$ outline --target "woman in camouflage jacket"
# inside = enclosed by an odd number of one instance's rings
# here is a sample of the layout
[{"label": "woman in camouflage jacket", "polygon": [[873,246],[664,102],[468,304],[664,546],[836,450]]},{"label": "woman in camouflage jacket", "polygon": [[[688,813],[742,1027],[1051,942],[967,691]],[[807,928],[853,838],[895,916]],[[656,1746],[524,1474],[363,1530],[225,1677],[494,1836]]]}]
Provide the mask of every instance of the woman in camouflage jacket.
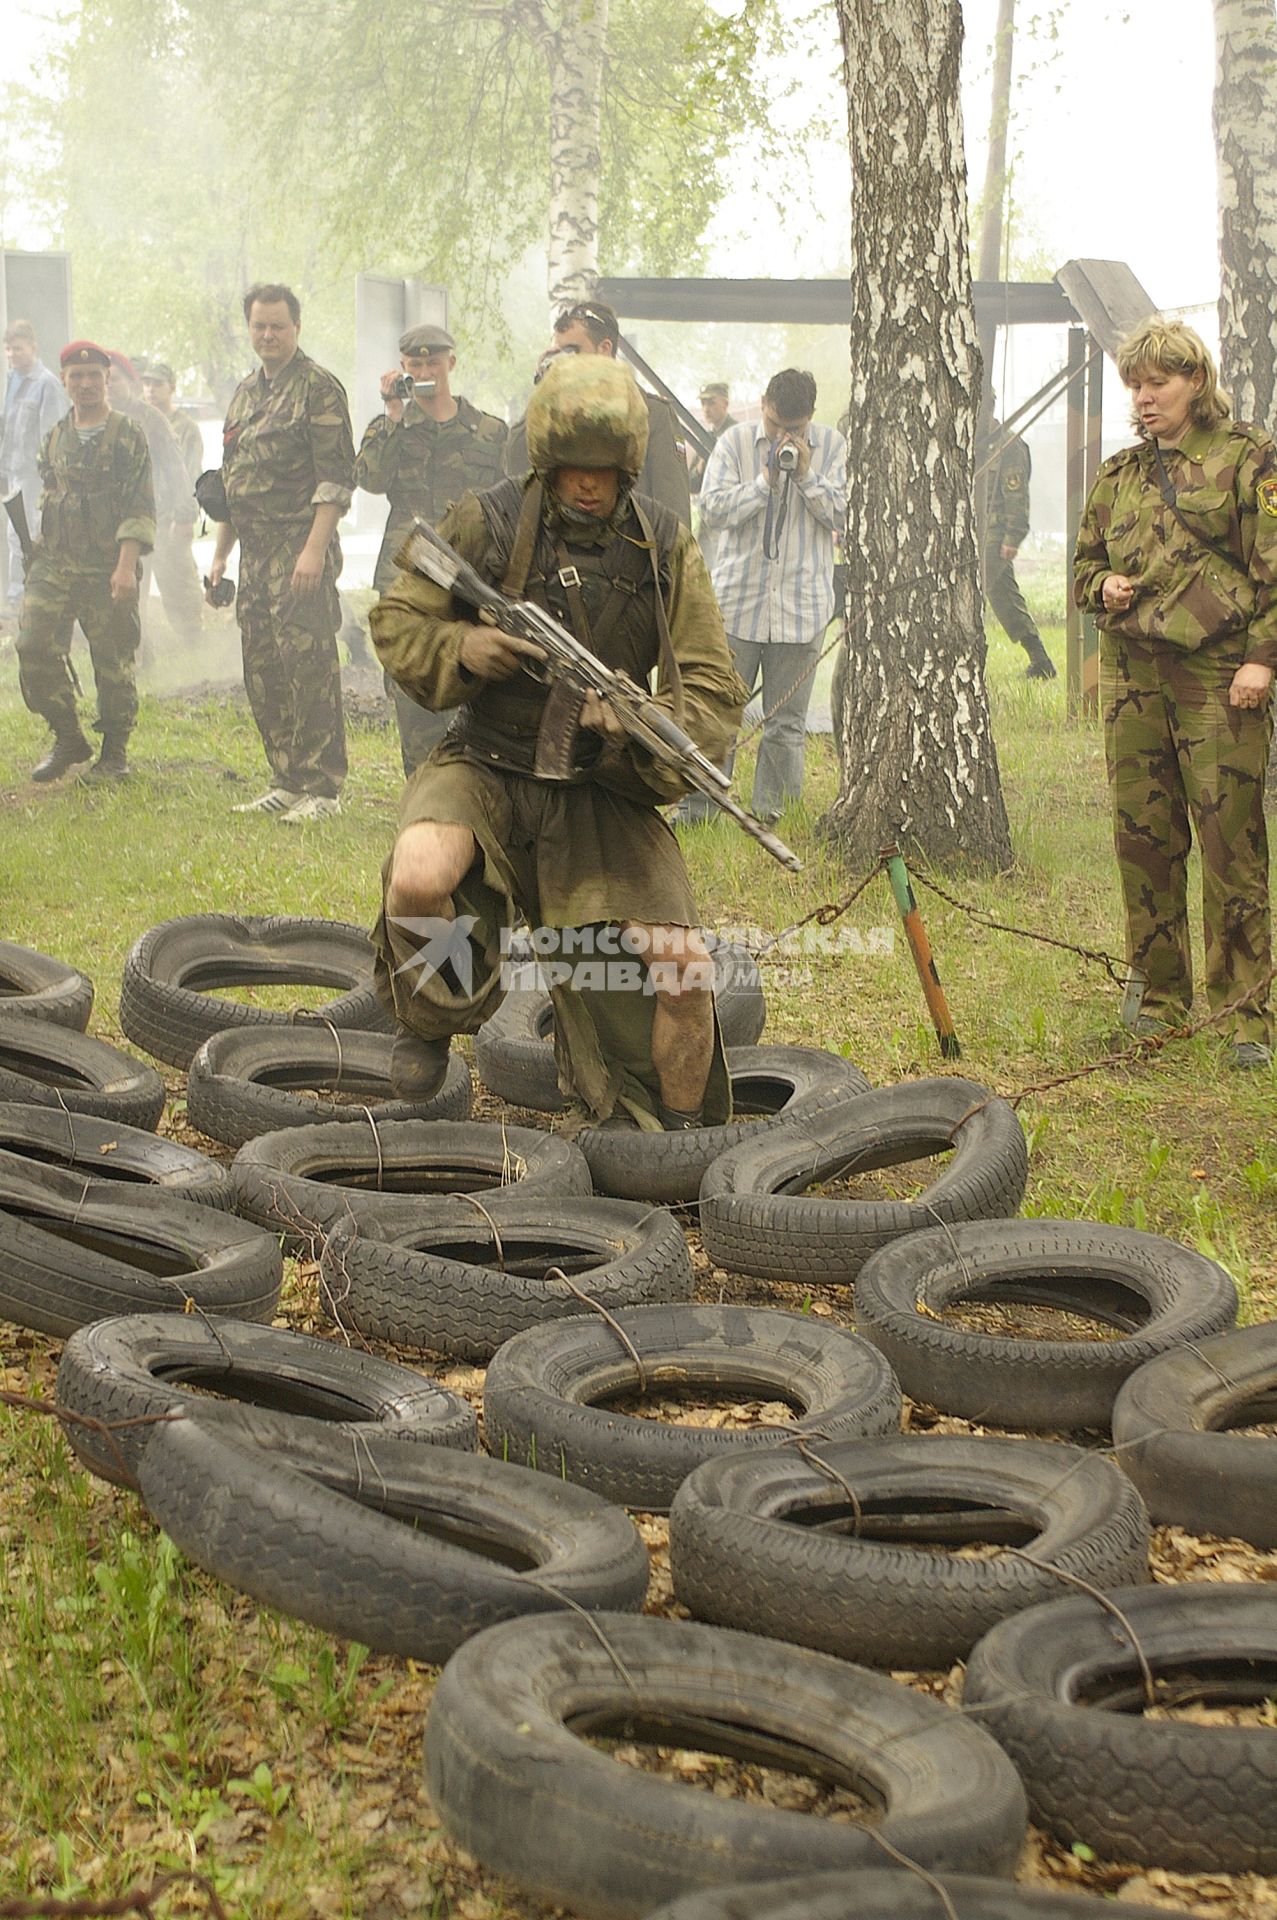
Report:
[{"label": "woman in camouflage jacket", "polygon": [[1238,1068],[1271,1065],[1271,945],[1263,791],[1272,726],[1271,691],[1277,660],[1277,448],[1259,429],[1233,421],[1209,352],[1190,327],[1154,317],[1121,343],[1117,365],[1131,396],[1138,441],[1103,464],[1085,511],[1074,561],[1074,599],[1095,617],[1102,634],[1101,670],[1108,769],[1114,804],[1116,847],[1125,907],[1128,959],[1144,990],[1135,1029],[1150,1033],[1188,1018],[1193,992],[1186,897],[1190,826],[1195,829],[1202,863],[1206,982],[1212,1014],[1231,1009],[1222,1024]]}]

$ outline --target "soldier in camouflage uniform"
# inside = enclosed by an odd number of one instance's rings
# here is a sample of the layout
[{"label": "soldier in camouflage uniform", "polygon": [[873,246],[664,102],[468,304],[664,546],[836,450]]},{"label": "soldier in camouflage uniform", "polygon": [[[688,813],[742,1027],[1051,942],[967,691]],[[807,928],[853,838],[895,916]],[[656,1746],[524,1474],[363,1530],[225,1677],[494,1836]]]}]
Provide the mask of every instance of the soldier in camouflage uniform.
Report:
[{"label": "soldier in camouflage uniform", "polygon": [[205,465],[202,436],[193,418],[174,404],[175,376],[169,364],[153,359],[142,367],[141,382],[146,406],[166,424],[178,450],[187,482],[181,505],[166,523],[157,496],[157,539],[150,565],[144,572],[143,607],[149,594],[149,576],[152,569],[164,609],[177,636],[196,647],[202,637],[204,604],[192,548],[196,510],[193,492],[194,484]]},{"label": "soldier in camouflage uniform", "polygon": [[141,430],[107,403],[108,354],[93,342],[76,340],[62,351],[61,364],[73,411],[54,425],[40,453],[42,528],[30,567],[17,646],[22,694],[27,706],[47,720],[54,732],[53,746],[31,773],[36,782],[50,782],[93,755],[78,721],[70,649],[73,625],[78,620],[88,642],[96,684],[102,747],[88,780],[118,780],[127,774],[126,747],[138,714],[133,662],[139,645],[138,588],[141,555],[152,547],[155,529],[150,457]]},{"label": "soldier in camouflage uniform", "polygon": [[[389,496],[390,509],[374,575],[374,588],[383,593],[396,576],[395,556],[416,517],[437,526],[445,511],[468,491],[481,491],[495,483],[502,475],[502,455],[508,430],[504,422],[451,392],[451,376],[456,364],[455,341],[444,329],[429,324],[408,329],[399,339],[402,372],[418,383],[433,382],[435,391],[406,400],[393,391],[402,374],[386,373],[381,383],[385,406],[365,430],[356,463],[356,484],[370,492]],[[387,689],[394,699],[405,775],[411,775],[442,737],[448,723],[405,696],[387,675]]]},{"label": "soldier in camouflage uniform", "polygon": [[987,478],[988,517],[985,544],[985,592],[1008,637],[1025,649],[1029,663],[1024,677],[1034,680],[1056,679],[1056,669],[1045,648],[1017,580],[1013,563],[1030,526],[1030,494],[1031,458],[1024,440],[995,421],[991,422]]},{"label": "soldier in camouflage uniform", "polygon": [[1263,785],[1272,724],[1270,695],[1277,661],[1277,452],[1266,433],[1232,421],[1209,354],[1198,336],[1181,323],[1151,320],[1122,343],[1117,364],[1132,395],[1139,442],[1104,463],[1085,511],[1074,563],[1075,601],[1094,615],[1102,633],[1101,669],[1108,764],[1131,967],[1144,992],[1136,1030],[1149,1033],[1188,1017],[1193,991],[1186,900],[1190,823],[1195,826],[1202,863],[1207,992],[1213,1012],[1249,994],[1227,1024],[1234,1065],[1250,1069],[1270,1064],[1272,1033],[1266,977],[1272,966]]},{"label": "soldier in camouflage uniform", "polygon": [[[111,372],[108,378],[108,395],[113,406],[133,420],[144,433],[151,459],[156,512],[156,546],[144,564],[139,602],[144,662],[151,658],[148,607],[152,569],[163,552],[164,566],[156,567],[165,613],[176,636],[191,648],[197,645],[202,631],[202,597],[190,549],[197,509],[191,478],[169,422],[144,400],[141,378],[129,357],[119,350],[110,350]],[[170,545],[175,534],[185,539],[188,568],[186,576],[175,579],[170,566]]]},{"label": "soldier in camouflage uniform", "polygon": [[237,810],[275,814],[293,825],[336,814],[347,764],[336,635],[341,623],[336,582],[342,558],[335,530],[353,497],[354,451],[346,396],[339,381],[299,350],[300,304],[289,288],[269,283],[249,289],[243,308],[261,370],[239,383],[225,420],[222,474],[231,519],[220,526],[209,578],[210,592],[222,578],[237,539],[241,549],[238,609],[246,689],[271,769],[272,787]]},{"label": "soldier in camouflage uniform", "polygon": [[[730,1091],[712,1003],[712,972],[678,842],[657,809],[681,793],[682,783],[630,744],[597,696],[583,704],[570,777],[548,781],[533,772],[542,723],[558,737],[544,684],[522,669],[540,650],[481,623],[436,584],[405,570],[371,612],[374,642],[385,667],[417,700],[455,715],[446,740],[404,790],[396,845],[386,866],[384,911],[375,933],[378,990],[400,1025],[391,1076],[401,1097],[427,1098],[445,1074],[450,1035],[477,1030],[502,999],[501,938],[519,908],[534,928],[589,930],[631,977],[593,974],[553,988],[560,1078],[582,1116],[652,1129],[718,1121],[730,1111]],[[712,759],[723,757],[745,704],[710,583],[694,540],[673,514],[631,491],[646,442],[647,412],[629,371],[604,358],[581,358],[553,365],[528,407],[531,474],[459,502],[439,530],[492,583],[546,607],[609,664],[648,686]]]}]

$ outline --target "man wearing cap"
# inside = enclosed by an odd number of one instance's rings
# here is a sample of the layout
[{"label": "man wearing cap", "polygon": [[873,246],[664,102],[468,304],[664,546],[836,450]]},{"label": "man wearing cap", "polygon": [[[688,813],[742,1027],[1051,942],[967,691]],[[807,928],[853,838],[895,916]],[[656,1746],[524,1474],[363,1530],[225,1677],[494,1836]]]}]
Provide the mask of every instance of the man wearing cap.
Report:
[{"label": "man wearing cap", "polygon": [[235,810],[277,815],[291,825],[313,822],[340,812],[339,796],[347,765],[336,635],[342,622],[336,583],[342,559],[336,526],[350,505],[354,482],[354,449],[345,391],[338,380],[299,349],[301,305],[290,288],[272,282],[251,287],[242,303],[251,341],[261,366],[235,389],[224,424],[222,473],[230,519],[220,524],[208,581],[210,593],[220,583],[237,540],[241,548],[238,608],[247,696],[266,751],[272,784],[261,796]]},{"label": "man wearing cap", "polygon": [[[0,493],[21,492],[30,536],[38,535],[40,486],[38,465],[40,450],[52,427],[71,405],[62,382],[39,359],[35,330],[28,320],[18,319],[5,329],[4,342],[8,370],[4,402],[3,431],[0,441]],[[17,530],[9,523],[7,595],[8,612],[16,617],[22,597],[24,570],[22,549]]]},{"label": "man wearing cap", "polygon": [[52,748],[31,772],[33,781],[50,782],[93,755],[79,724],[69,655],[73,625],[78,621],[88,642],[98,697],[99,757],[85,777],[97,781],[122,779],[127,773],[126,747],[138,714],[133,662],[140,642],[138,591],[141,555],[151,549],[155,529],[151,466],[146,440],[136,422],[111,408],[106,394],[111,358],[98,344],[80,339],[61,353],[62,376],[73,409],[52,428],[41,451],[41,532],[30,567],[17,646],[21,691],[28,708],[45,718],[55,733]]},{"label": "man wearing cap", "polygon": [[[190,549],[197,509],[192,480],[168,420],[144,401],[142,379],[130,358],[121,351],[111,349],[108,394],[112,405],[137,423],[146,439],[151,458],[156,514],[156,538],[152,556],[144,562],[139,604],[144,646],[150,647],[147,616],[152,564],[159,585],[165,614],[176,637],[189,647],[197,646],[203,630],[202,596]],[[185,577],[171,565],[173,541],[186,544],[187,570]]]},{"label": "man wearing cap", "polygon": [[[647,449],[635,489],[671,510],[685,527],[691,528],[691,495],[685,446],[673,406],[663,397],[640,390],[649,418]],[[576,302],[562,310],[554,322],[553,339],[538,368],[538,377],[560,357],[586,356],[616,358],[619,353],[619,319],[614,309],[603,301]],[[512,426],[505,452],[505,473],[521,479],[528,470],[528,445],[525,419]]]},{"label": "man wearing cap", "polygon": [[[709,430],[712,443],[716,445],[722,434],[737,423],[729,412],[730,390],[727,382],[711,381],[702,386],[699,394],[702,416]],[[692,494],[700,492],[710,454],[695,453],[688,468]]]},{"label": "man wearing cap", "polygon": [[[629,741],[602,700],[590,694],[568,728],[543,682],[522,669],[540,659],[540,649],[478,621],[471,608],[416,572],[404,571],[371,612],[373,639],[385,667],[422,703],[453,716],[446,739],[404,789],[396,843],[384,871],[384,910],[374,934],[377,992],[399,1023],[391,1079],[400,1098],[428,1099],[444,1078],[451,1034],[476,1031],[502,999],[502,935],[519,909],[539,935],[572,928],[561,953],[597,955],[552,985],[560,1078],[583,1119],[655,1129],[718,1123],[730,1113],[730,1090],[712,1001],[712,970],[678,843],[658,810],[684,788]],[[630,370],[603,358],[576,358],[553,365],[530,400],[526,422],[533,472],[462,499],[444,518],[439,532],[493,585],[545,607],[606,663],[646,686],[710,757],[719,758],[734,733],[745,700],[697,544],[675,515],[633,490],[645,449],[648,415]],[[546,777],[535,769],[543,728],[570,761],[565,778]]]},{"label": "man wearing cap", "polygon": [[[434,526],[465,492],[486,490],[500,478],[507,425],[451,391],[451,377],[456,364],[455,341],[443,328],[427,324],[408,329],[400,338],[401,371],[387,371],[380,382],[385,407],[367,426],[356,461],[356,483],[368,491],[389,496],[390,509],[374,575],[374,588],[383,593],[396,575],[395,556],[416,517]],[[386,683],[395,703],[405,775],[411,775],[442,737],[447,723],[409,699],[387,674]],[[405,374],[414,383],[415,395],[408,401],[394,390]]]}]

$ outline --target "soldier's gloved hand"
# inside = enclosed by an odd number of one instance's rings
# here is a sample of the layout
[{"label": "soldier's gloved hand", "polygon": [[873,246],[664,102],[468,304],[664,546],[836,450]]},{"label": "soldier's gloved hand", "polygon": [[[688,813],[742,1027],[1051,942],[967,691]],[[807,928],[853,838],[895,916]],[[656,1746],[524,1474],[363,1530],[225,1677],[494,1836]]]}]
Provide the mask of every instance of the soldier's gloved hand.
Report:
[{"label": "soldier's gloved hand", "polygon": [[1229,695],[1230,705],[1237,708],[1251,709],[1263,706],[1266,700],[1274,678],[1273,670],[1258,663],[1244,663],[1236,672],[1230,685]]},{"label": "soldier's gloved hand", "polygon": [[508,634],[486,622],[470,629],[460,648],[459,656],[461,665],[478,677],[494,680],[507,680],[528,661],[544,661],[544,651],[533,643]]},{"label": "soldier's gloved hand", "polygon": [[1132,602],[1135,591],[1135,584],[1129,577],[1122,574],[1112,573],[1105,578],[1102,585],[1102,598],[1104,607],[1110,612],[1119,612],[1128,610]]}]

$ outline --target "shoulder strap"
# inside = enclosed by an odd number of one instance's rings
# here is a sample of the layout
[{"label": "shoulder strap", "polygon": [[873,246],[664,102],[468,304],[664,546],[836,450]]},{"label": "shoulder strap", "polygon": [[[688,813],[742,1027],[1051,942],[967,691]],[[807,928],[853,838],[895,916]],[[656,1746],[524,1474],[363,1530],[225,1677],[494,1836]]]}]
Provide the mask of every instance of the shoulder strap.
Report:
[{"label": "shoulder strap", "polygon": [[673,647],[661,585],[657,543],[652,525],[645,510],[632,493],[631,502],[648,550],[654,590],[654,602],[658,636],[660,671],[668,683],[675,721],[681,727],[684,723],[684,699],[682,678]]},{"label": "shoulder strap", "polygon": [[1190,537],[1243,574],[1249,574],[1249,568],[1246,562],[1223,544],[1210,539],[1198,529],[1193,528],[1184,517],[1178,505],[1175,491],[1160,446],[1154,441],[1153,449],[1158,475],[1159,488],[1163,501]]},{"label": "shoulder strap", "polygon": [[502,584],[502,592],[514,599],[523,599],[534,553],[544,506],[544,489],[540,479],[534,479],[524,492],[510,554]]}]

